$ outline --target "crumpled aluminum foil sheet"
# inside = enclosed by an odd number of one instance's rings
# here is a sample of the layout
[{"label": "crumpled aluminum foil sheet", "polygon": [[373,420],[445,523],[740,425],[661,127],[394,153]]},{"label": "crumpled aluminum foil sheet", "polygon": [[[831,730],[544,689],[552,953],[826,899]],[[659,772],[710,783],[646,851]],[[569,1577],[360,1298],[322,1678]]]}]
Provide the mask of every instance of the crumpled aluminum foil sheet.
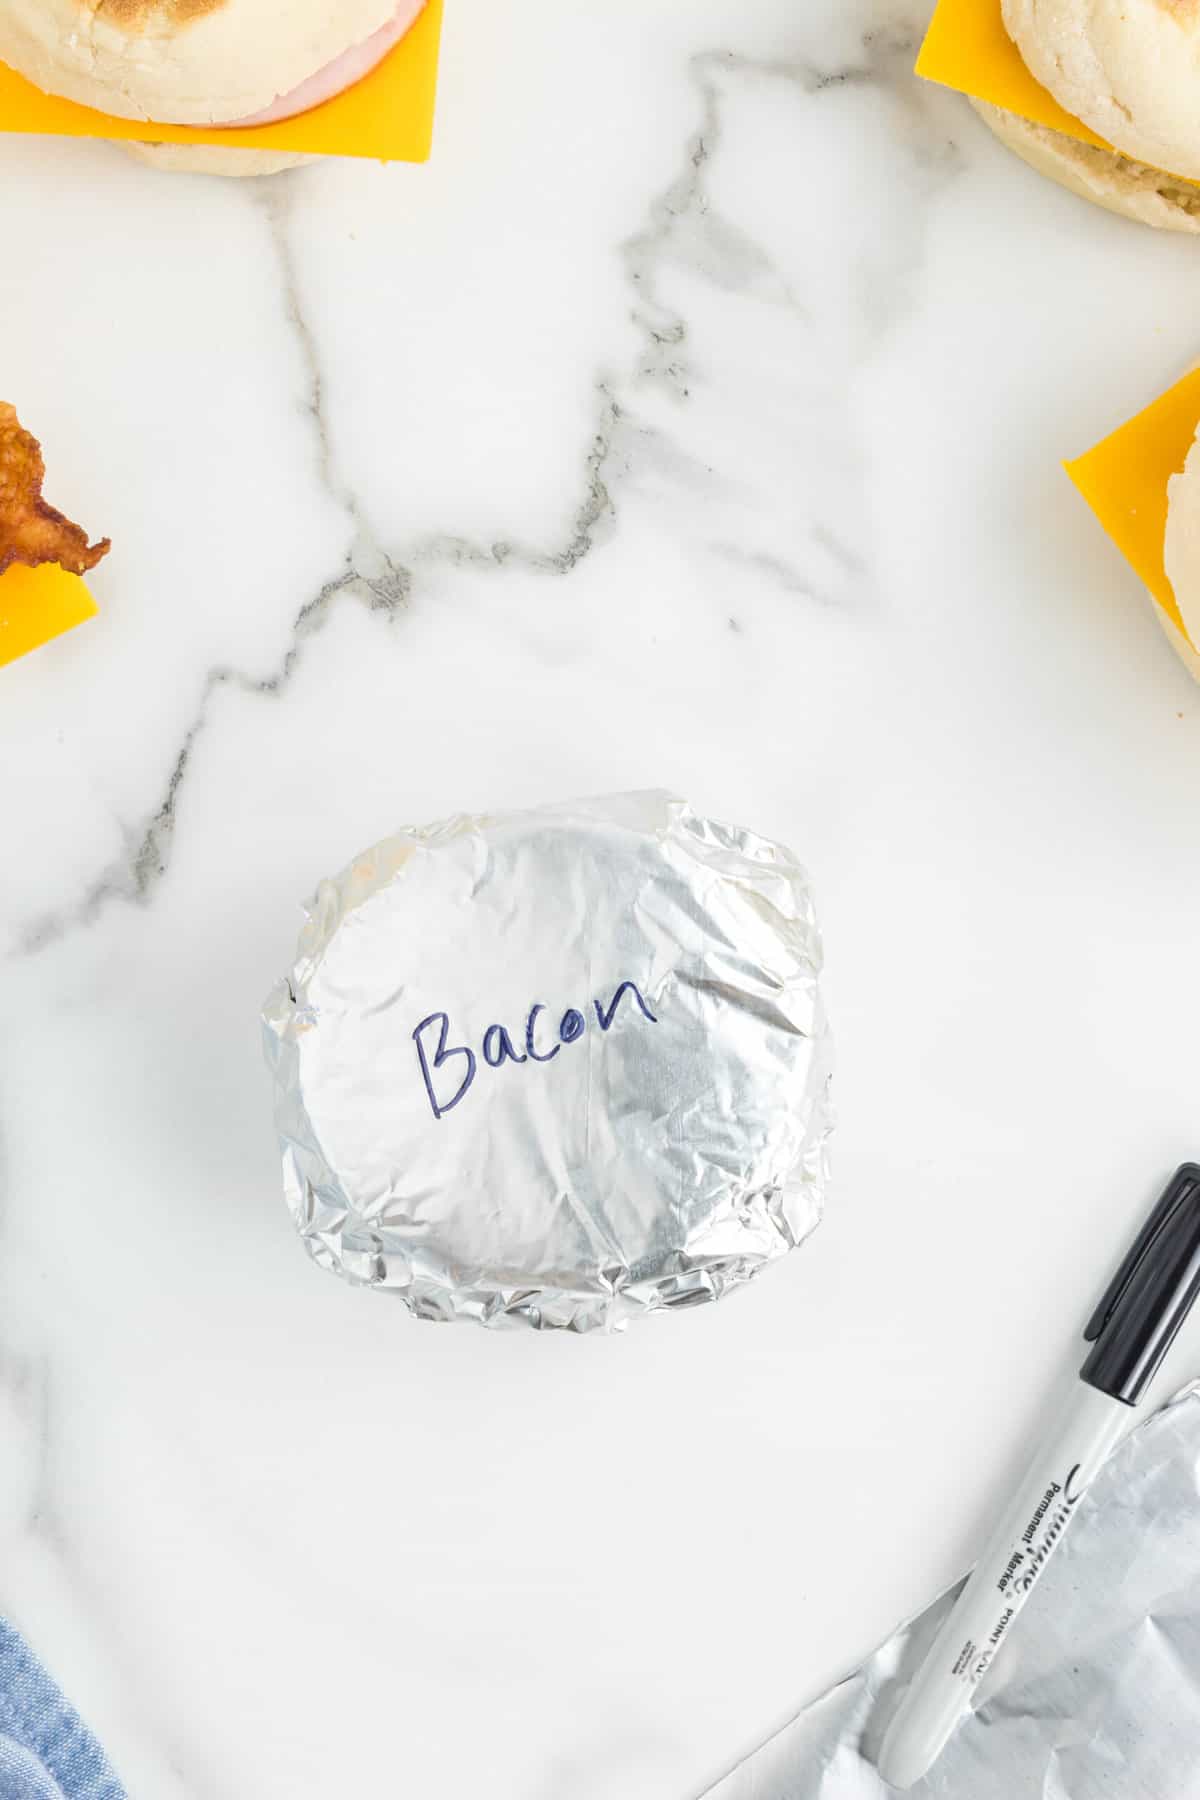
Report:
[{"label": "crumpled aluminum foil sheet", "polygon": [[[980,1687],[976,1712],[967,1718],[931,1771],[908,1792],[915,1800],[1174,1800],[1200,1794],[1200,1382],[1186,1389],[1125,1439],[1100,1472],[1022,1614],[1020,1625]],[[855,1674],[818,1700],[707,1792],[704,1800],[875,1800],[899,1792],[883,1782],[872,1764],[888,1721],[955,1596],[955,1589],[890,1638]]]},{"label": "crumpled aluminum foil sheet", "polygon": [[576,1329],[617,1328],[648,1311],[714,1299],[802,1241],[818,1220],[827,1170],[829,1037],[819,989],[821,947],[806,877],[789,851],[750,832],[702,817],[668,793],[646,792],[401,830],[321,886],[308,914],[293,972],[270,996],[264,1014],[288,1204],[306,1247],[317,1263],[358,1283],[397,1292],[418,1317]]}]

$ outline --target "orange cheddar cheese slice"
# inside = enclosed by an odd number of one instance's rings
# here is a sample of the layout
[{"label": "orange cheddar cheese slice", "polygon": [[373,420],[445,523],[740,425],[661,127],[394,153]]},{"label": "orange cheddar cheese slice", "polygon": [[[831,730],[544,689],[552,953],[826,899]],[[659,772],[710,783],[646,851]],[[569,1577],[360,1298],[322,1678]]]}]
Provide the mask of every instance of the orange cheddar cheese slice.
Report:
[{"label": "orange cheddar cheese slice", "polygon": [[1200,420],[1200,367],[1193,369],[1153,403],[1077,459],[1065,464],[1066,472],[1113,541],[1148,588],[1156,604],[1164,627],[1194,673],[1200,674],[1200,648],[1191,639],[1166,572],[1164,554],[1169,478],[1183,468]]},{"label": "orange cheddar cheese slice", "polygon": [[34,568],[15,563],[0,578],[0,666],[7,665],[96,615],[98,608],[83,580],[50,563]]}]

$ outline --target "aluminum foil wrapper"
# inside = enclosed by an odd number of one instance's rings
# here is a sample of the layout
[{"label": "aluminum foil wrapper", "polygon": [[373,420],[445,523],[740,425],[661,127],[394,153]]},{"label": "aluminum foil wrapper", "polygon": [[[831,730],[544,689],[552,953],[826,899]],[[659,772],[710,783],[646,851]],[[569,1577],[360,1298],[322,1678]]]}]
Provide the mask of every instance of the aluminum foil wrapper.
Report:
[{"label": "aluminum foil wrapper", "polygon": [[[977,1703],[930,1772],[908,1792],[916,1800],[1173,1800],[1200,1793],[1200,1384],[1193,1384],[1128,1437],[1097,1476],[977,1695]],[[876,1800],[898,1792],[880,1779],[873,1763],[890,1717],[957,1593],[957,1588],[896,1634],[857,1672],[808,1708],[708,1792],[705,1800]]]},{"label": "aluminum foil wrapper", "polygon": [[819,992],[820,944],[806,878],[790,852],[747,831],[705,819],[667,793],[647,792],[401,830],[320,887],[301,937],[295,969],[272,993],[263,1015],[289,1208],[312,1258],[357,1283],[396,1291],[418,1316],[576,1329],[615,1328],[650,1310],[715,1299],[800,1242],[818,1221],[825,1175],[829,1040]]}]

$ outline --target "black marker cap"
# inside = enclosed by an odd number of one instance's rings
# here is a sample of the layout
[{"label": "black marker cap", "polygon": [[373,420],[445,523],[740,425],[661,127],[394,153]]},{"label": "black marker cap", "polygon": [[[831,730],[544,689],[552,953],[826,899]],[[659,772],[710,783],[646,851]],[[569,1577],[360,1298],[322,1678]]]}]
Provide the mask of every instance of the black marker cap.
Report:
[{"label": "black marker cap", "polygon": [[1180,1166],[1142,1229],[1093,1314],[1083,1336],[1094,1345],[1080,1372],[1084,1382],[1129,1405],[1137,1404],[1200,1293],[1200,1165],[1191,1163]]}]

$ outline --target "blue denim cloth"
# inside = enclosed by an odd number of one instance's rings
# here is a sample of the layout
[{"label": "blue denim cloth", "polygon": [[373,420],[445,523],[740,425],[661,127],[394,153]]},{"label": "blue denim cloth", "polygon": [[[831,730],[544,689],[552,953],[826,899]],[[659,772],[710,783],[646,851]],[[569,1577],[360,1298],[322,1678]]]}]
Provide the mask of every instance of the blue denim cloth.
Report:
[{"label": "blue denim cloth", "polygon": [[0,1617],[0,1800],[125,1800],[124,1791],[95,1739],[11,1626]]}]

